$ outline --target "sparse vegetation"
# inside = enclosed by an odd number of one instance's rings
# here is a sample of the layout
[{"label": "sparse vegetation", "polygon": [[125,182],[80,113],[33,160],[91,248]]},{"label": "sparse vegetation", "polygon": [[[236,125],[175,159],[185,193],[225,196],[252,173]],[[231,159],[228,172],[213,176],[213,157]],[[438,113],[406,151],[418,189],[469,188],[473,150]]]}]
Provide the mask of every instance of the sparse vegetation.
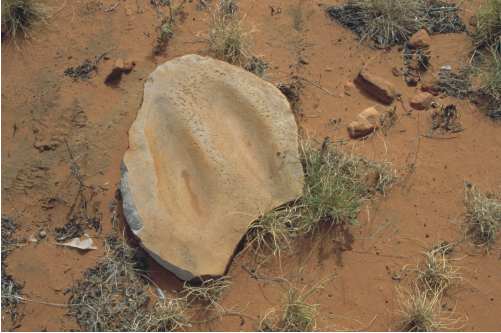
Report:
[{"label": "sparse vegetation", "polygon": [[302,3],[298,1],[298,3],[292,6],[288,9],[288,13],[290,16],[292,20],[292,26],[295,31],[300,32],[304,30],[304,25],[308,18],[308,15],[306,15],[305,10]]},{"label": "sparse vegetation", "polygon": [[23,286],[14,279],[7,271],[6,258],[16,245],[18,241],[13,237],[17,227],[11,218],[2,215],[1,222],[1,296],[2,318],[4,313],[8,314],[12,322],[15,322],[18,317],[17,307],[21,301],[20,297]]},{"label": "sparse vegetation", "polygon": [[457,72],[452,71],[451,69],[447,69],[443,68],[439,71],[437,83],[435,88],[440,92],[445,93],[450,96],[456,97],[462,99],[468,97],[472,92],[471,76],[474,72],[474,68],[469,66],[465,66]]},{"label": "sparse vegetation", "polygon": [[218,4],[212,16],[209,33],[209,51],[217,58],[236,65],[245,66],[250,56],[248,52],[248,45],[247,36],[242,27],[241,20],[236,14],[236,5],[235,1],[221,0]]},{"label": "sparse vegetation", "polygon": [[487,60],[487,64],[481,72],[481,77],[482,85],[481,83],[480,94],[485,98],[485,104],[486,114],[493,119],[501,119],[501,51],[492,50],[490,58]]},{"label": "sparse vegetation", "polygon": [[213,278],[201,281],[198,285],[191,283],[186,282],[183,287],[183,293],[186,298],[190,304],[196,302],[211,306],[217,305],[218,302],[223,293],[231,284],[230,277],[224,276],[219,278]]},{"label": "sparse vegetation", "polygon": [[286,299],[281,309],[278,314],[274,311],[267,314],[259,324],[259,331],[302,332],[313,331],[316,326],[317,305],[308,303],[307,300],[311,295],[319,289],[319,285],[309,289],[304,289],[300,290],[290,285],[286,293]]},{"label": "sparse vegetation", "polygon": [[497,234],[501,226],[501,200],[499,195],[481,193],[472,183],[465,183],[465,199],[467,232],[475,244],[483,246],[490,246],[495,242]]},{"label": "sparse vegetation", "polygon": [[1,25],[2,41],[7,37],[15,40],[18,34],[22,32],[24,36],[29,36],[29,30],[34,22],[45,19],[46,15],[46,10],[43,5],[42,5],[35,0],[3,0],[1,4],[2,13],[1,16]]},{"label": "sparse vegetation", "polygon": [[420,291],[419,288],[415,288],[406,295],[400,295],[401,307],[400,315],[401,319],[398,326],[398,330],[413,332],[419,332],[442,331],[450,328],[456,321],[449,317],[443,315],[441,308],[441,293],[429,293],[424,291]]},{"label": "sparse vegetation", "polygon": [[282,92],[289,102],[293,111],[296,115],[301,114],[300,99],[300,94],[304,86],[299,77],[293,76],[289,83],[281,83],[276,86]]},{"label": "sparse vegetation", "polygon": [[387,165],[370,161],[343,153],[329,146],[326,140],[320,150],[312,148],[309,144],[302,146],[302,158],[305,175],[305,185],[303,197],[277,210],[272,211],[253,223],[248,234],[248,240],[260,249],[267,248],[276,253],[290,245],[291,238],[315,232],[321,224],[355,224],[362,204],[366,200],[372,198],[376,192],[383,194],[395,179],[393,173]]},{"label": "sparse vegetation", "polygon": [[78,281],[71,291],[72,295],[69,302],[70,312],[76,319],[81,328],[88,331],[172,331],[188,325],[184,315],[185,306],[185,298],[166,298],[163,294],[152,302],[149,291],[150,285],[143,275],[145,265],[138,252],[119,239],[115,236],[109,236],[106,240],[106,255],[95,267],[86,271],[82,280]]},{"label": "sparse vegetation", "polygon": [[307,145],[302,147],[303,165],[305,172],[305,188],[301,203],[303,210],[301,228],[306,232],[313,231],[319,223],[325,222],[338,224],[343,223],[351,224],[356,222],[359,211],[363,202],[371,197],[377,192],[384,194],[386,190],[394,180],[394,175],[387,164],[376,163],[363,158],[349,155],[333,148],[325,142],[319,151]]},{"label": "sparse vegetation", "polygon": [[430,51],[426,48],[410,48],[406,42],[403,51],[404,68],[403,73],[406,83],[410,86],[416,86],[421,79],[422,74],[426,72],[430,65]]},{"label": "sparse vegetation", "polygon": [[501,1],[497,0],[488,0],[485,5],[481,7],[476,16],[476,30],[473,34],[474,46],[476,49],[493,48],[496,52],[501,53]]},{"label": "sparse vegetation", "polygon": [[451,104],[446,106],[442,106],[437,110],[433,111],[432,116],[432,123],[431,130],[434,131],[440,130],[444,132],[455,133],[463,131],[463,128],[460,121],[460,114],[455,105]]},{"label": "sparse vegetation", "polygon": [[398,119],[398,116],[396,111],[396,107],[392,107],[384,112],[380,120],[380,127],[383,134],[386,135],[388,134],[390,130],[396,123]]},{"label": "sparse vegetation", "polygon": [[266,214],[250,226],[246,236],[247,240],[252,244],[257,253],[262,253],[266,251],[271,251],[275,256],[283,250],[291,248],[291,238],[294,238],[299,232],[296,226],[296,221],[301,218],[301,210],[299,204],[291,203],[285,205]]},{"label": "sparse vegetation", "polygon": [[246,70],[255,74],[260,77],[263,77],[268,67],[268,65],[263,59],[253,56],[251,56],[249,60],[247,62],[244,67]]},{"label": "sparse vegetation", "polygon": [[154,6],[168,6],[169,11],[169,15],[163,18],[159,27],[159,34],[156,40],[153,50],[153,55],[159,55],[165,52],[169,42],[174,35],[174,29],[176,22],[177,16],[181,13],[186,0],[182,0],[178,5],[174,7],[172,1],[161,0],[159,1],[155,1]]},{"label": "sparse vegetation", "polygon": [[209,44],[209,52],[216,58],[242,67],[248,71],[262,77],[269,65],[262,59],[251,54],[248,33],[242,28],[242,20],[238,13],[238,6],[236,0],[219,0],[211,18],[208,40]]},{"label": "sparse vegetation", "polygon": [[346,4],[339,6],[332,6],[327,9],[329,15],[338,22],[356,33],[363,40],[370,39],[374,41],[378,47],[386,47],[406,42],[412,34],[425,27],[431,32],[455,32],[464,31],[465,27],[457,15],[457,6],[438,0],[348,0]]},{"label": "sparse vegetation", "polygon": [[418,266],[417,271],[417,280],[419,288],[425,292],[427,292],[432,295],[444,293],[449,288],[461,280],[458,268],[451,264],[450,260],[446,256],[448,246],[435,248],[425,253],[426,260],[425,260],[424,264]]}]

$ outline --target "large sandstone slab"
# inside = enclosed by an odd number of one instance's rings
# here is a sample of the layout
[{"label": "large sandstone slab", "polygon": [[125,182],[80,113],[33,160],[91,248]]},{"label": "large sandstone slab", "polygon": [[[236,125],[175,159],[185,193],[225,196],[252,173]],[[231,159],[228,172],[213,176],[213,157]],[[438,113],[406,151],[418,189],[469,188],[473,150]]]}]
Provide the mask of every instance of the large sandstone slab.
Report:
[{"label": "large sandstone slab", "polygon": [[285,97],[271,84],[242,69],[214,59],[193,55],[187,55],[167,62],[157,67],[145,83],[143,104],[129,132],[129,148],[123,159],[121,188],[126,218],[132,230],[140,239],[144,247],[158,262],[184,280],[199,276],[223,275],[238,243],[251,222],[264,213],[301,195],[303,187],[303,172],[298,155],[298,130],[293,114]]}]

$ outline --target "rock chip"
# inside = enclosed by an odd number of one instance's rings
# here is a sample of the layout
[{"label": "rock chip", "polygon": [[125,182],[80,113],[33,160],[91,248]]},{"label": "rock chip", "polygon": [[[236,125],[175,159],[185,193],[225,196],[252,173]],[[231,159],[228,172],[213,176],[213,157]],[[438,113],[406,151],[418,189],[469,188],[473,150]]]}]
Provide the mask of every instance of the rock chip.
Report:
[{"label": "rock chip", "polygon": [[187,55],[169,61],[157,67],[145,83],[143,104],[129,132],[129,148],[123,157],[121,187],[125,217],[132,230],[140,239],[143,247],[162,265],[184,280],[202,276],[215,276],[224,274],[237,245],[247,231],[250,223],[263,214],[302,195],[304,176],[298,153],[298,129],[287,99],[276,87],[239,67],[220,61],[196,55]]},{"label": "rock chip", "polygon": [[360,72],[355,81],[358,87],[363,90],[368,94],[380,102],[387,105],[391,104],[398,95],[395,88],[391,83],[380,77],[375,75],[365,68],[360,71]]},{"label": "rock chip", "polygon": [[412,48],[426,48],[430,46],[431,42],[431,38],[426,29],[421,29],[412,35],[408,42],[408,46]]},{"label": "rock chip", "polygon": [[351,80],[346,82],[345,83],[343,87],[344,90],[344,94],[348,96],[352,96],[353,95],[356,88],[353,82]]},{"label": "rock chip", "polygon": [[418,92],[410,101],[410,106],[415,109],[418,110],[425,110],[429,108],[433,100],[433,95],[427,92]]},{"label": "rock chip", "polygon": [[358,115],[356,120],[351,122],[348,126],[348,132],[351,138],[355,139],[364,137],[370,134],[376,130],[380,126],[381,113],[374,107],[369,107],[363,111]]}]

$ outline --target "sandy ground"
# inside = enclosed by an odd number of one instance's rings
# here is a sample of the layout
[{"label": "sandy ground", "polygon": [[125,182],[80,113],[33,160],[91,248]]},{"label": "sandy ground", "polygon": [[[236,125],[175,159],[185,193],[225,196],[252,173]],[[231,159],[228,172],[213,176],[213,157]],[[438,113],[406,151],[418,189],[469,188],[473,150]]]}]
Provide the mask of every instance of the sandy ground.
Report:
[{"label": "sandy ground", "polygon": [[[334,141],[345,142],[343,149],[380,161],[389,161],[398,172],[399,181],[388,195],[366,205],[359,216],[359,224],[350,228],[354,240],[351,251],[339,246],[342,235],[305,240],[293,255],[272,259],[259,270],[266,277],[284,277],[301,286],[310,286],[328,277],[333,277],[309,300],[320,305],[317,328],[321,330],[390,330],[398,318],[398,289],[411,281],[405,276],[395,279],[404,266],[415,266],[422,258],[422,252],[443,241],[454,241],[462,237],[464,181],[470,181],[484,191],[501,190],[501,128],[467,102],[449,98],[440,99],[440,103],[455,103],[461,112],[464,131],[448,139],[424,138],[430,127],[430,111],[411,111],[406,104],[418,89],[406,86],[402,78],[392,75],[392,68],[403,66],[399,49],[377,50],[358,42],[353,34],[330,20],[324,13],[325,7],[340,1],[241,0],[241,12],[253,43],[253,52],[270,64],[265,78],[275,84],[289,81],[293,74],[307,79],[301,97],[302,116],[298,119],[305,135],[321,140],[327,135]],[[33,30],[31,40],[15,47],[12,43],[2,46],[2,214],[9,216],[20,226],[15,237],[28,239],[43,229],[50,235],[38,243],[26,242],[7,258],[8,272],[24,285],[23,293],[28,299],[65,304],[70,296],[65,292],[103,253],[103,239],[111,229],[110,207],[118,187],[120,162],[128,144],[127,132],[141,103],[144,80],[157,65],[177,56],[192,53],[207,54],[208,11],[198,8],[198,1],[188,2],[184,10],[185,18],[178,26],[165,54],[154,58],[151,53],[160,19],[147,0],[96,1],[45,1],[52,11],[48,23]],[[453,253],[464,277],[461,285],[447,293],[444,309],[453,309],[464,318],[462,330],[500,331],[501,293],[501,252],[498,244],[488,254],[464,242]],[[403,103],[396,103],[399,120],[386,136],[379,133],[366,141],[349,140],[345,127],[362,109],[378,104],[356,89],[345,95],[345,83],[352,80],[364,64],[370,64],[376,73],[393,83],[402,95]],[[281,284],[255,278],[248,273],[254,258],[251,252],[237,256],[228,270],[233,282],[222,301],[223,306],[261,317],[281,303],[284,289]],[[63,226],[80,187],[78,180],[71,171],[76,164],[86,186],[92,186],[91,207],[102,220],[102,233],[92,233],[100,249],[82,254],[74,250],[55,246],[54,229]],[[65,308],[28,302],[18,307],[22,317],[15,325],[2,317],[3,330],[67,330],[80,328]],[[468,59],[470,40],[466,33],[432,36],[430,76],[446,63],[457,68]],[[74,80],[64,75],[65,69],[106,53],[109,58],[99,62],[97,74],[88,80]],[[105,85],[104,81],[116,58],[134,60],[137,66],[114,88]],[[196,329],[209,330],[254,330],[255,322],[229,316]],[[179,282],[169,273],[154,265],[150,274],[161,287],[170,290],[179,286]],[[466,21],[481,1],[465,1],[462,14]],[[300,29],[293,28],[294,18],[302,12]],[[282,11],[271,16],[271,7]]]}]

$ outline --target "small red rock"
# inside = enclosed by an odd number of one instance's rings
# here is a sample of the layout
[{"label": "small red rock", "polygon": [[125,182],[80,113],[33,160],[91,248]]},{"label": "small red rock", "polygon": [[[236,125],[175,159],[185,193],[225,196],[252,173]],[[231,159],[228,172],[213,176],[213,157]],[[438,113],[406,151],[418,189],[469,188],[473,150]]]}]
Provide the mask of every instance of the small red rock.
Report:
[{"label": "small red rock", "polygon": [[370,72],[365,68],[360,71],[360,72],[355,81],[358,86],[368,94],[380,102],[387,105],[391,104],[398,95],[395,88],[391,83],[380,77]]},{"label": "small red rock", "polygon": [[408,46],[412,48],[426,48],[430,46],[431,42],[431,38],[428,33],[425,29],[421,29],[411,36],[410,40],[408,42]]},{"label": "small red rock", "polygon": [[433,100],[433,95],[429,93],[425,92],[420,92],[413,97],[410,102],[411,107],[417,110],[425,110],[429,108]]}]

